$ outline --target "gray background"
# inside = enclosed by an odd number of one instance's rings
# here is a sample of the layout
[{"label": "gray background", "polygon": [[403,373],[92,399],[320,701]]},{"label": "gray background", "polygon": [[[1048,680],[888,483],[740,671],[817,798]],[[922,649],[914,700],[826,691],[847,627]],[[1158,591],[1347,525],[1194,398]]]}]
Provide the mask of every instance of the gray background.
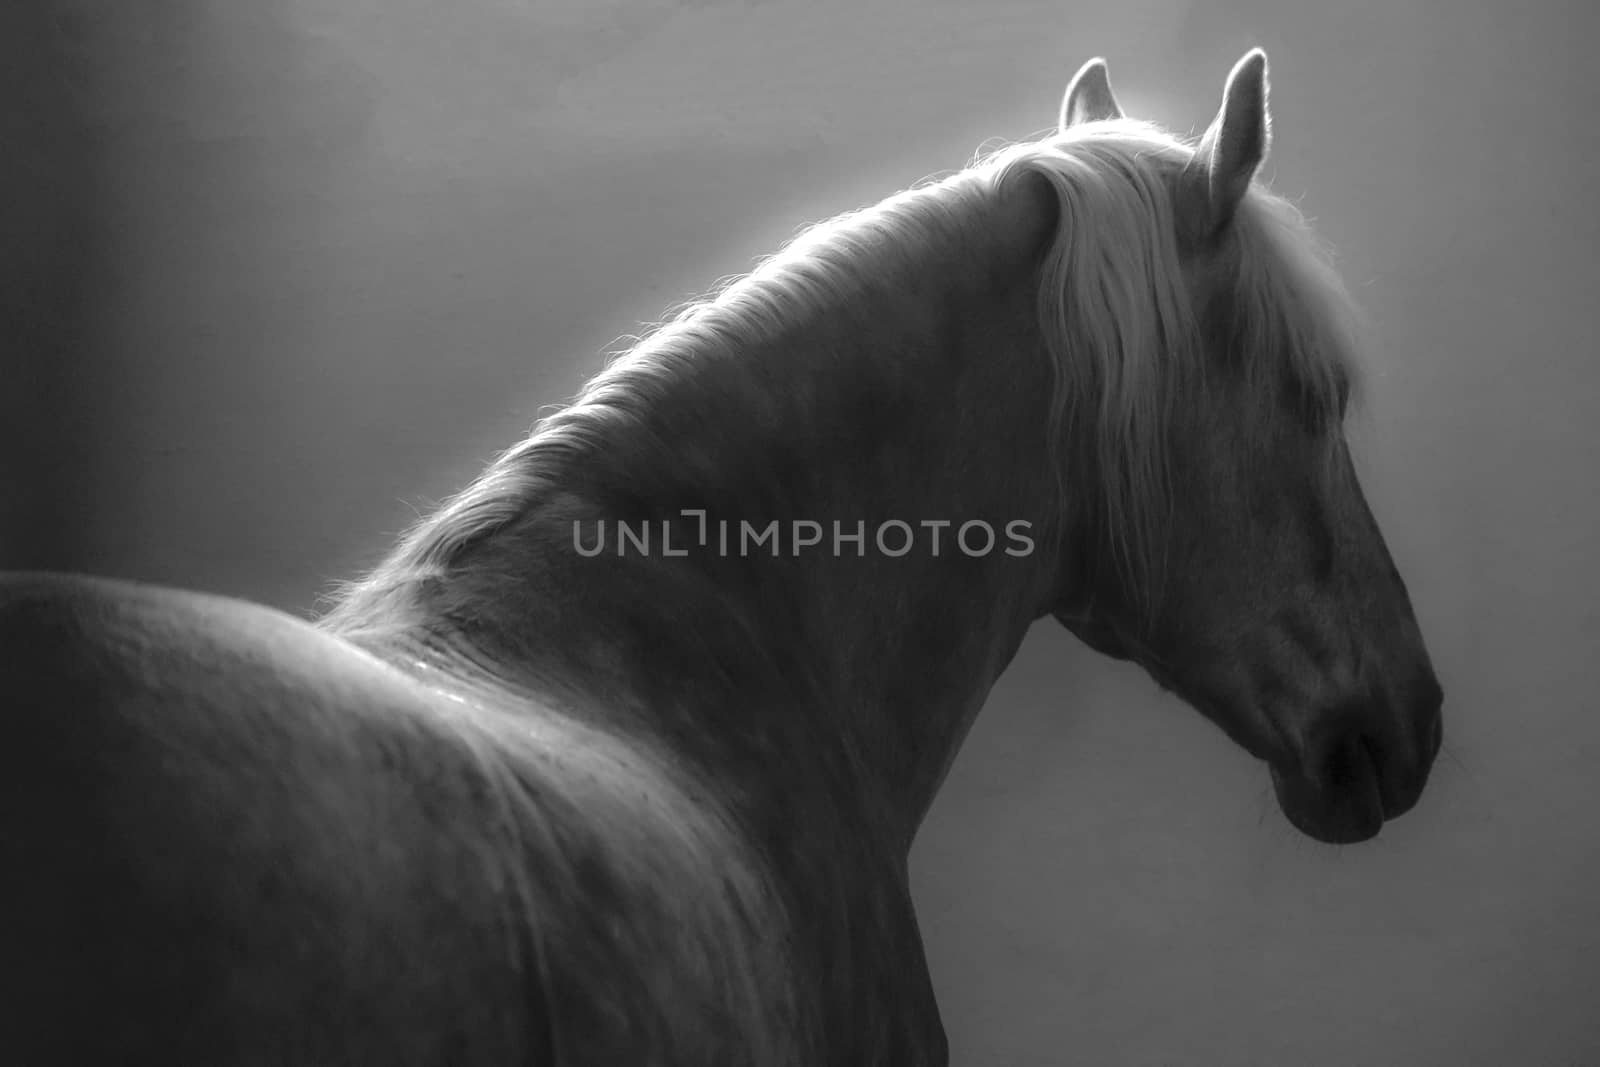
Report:
[{"label": "gray background", "polygon": [[1421,806],[1370,844],[1332,849],[1299,837],[1281,820],[1259,767],[1133,669],[1102,661],[1047,625],[1034,632],[966,746],[914,853],[916,892],[958,1064],[1600,1064],[1600,816],[1596,585],[1596,81],[1584,64],[1600,23],[1589,3],[1161,3],[569,0],[236,0],[80,3],[11,6],[0,16],[4,371],[0,393],[0,563],[80,569],[226,592],[306,613],[325,584],[375,560],[418,508],[458,487],[548,404],[570,396],[617,338],[774,248],[799,226],[963,162],[987,136],[1021,137],[1051,123],[1065,79],[1089,55],[1107,54],[1125,108],[1187,132],[1210,119],[1226,69],[1251,44],[1270,50],[1277,140],[1266,176],[1316,218],[1378,326],[1370,405],[1354,427],[1370,497],[1406,576],[1447,693],[1447,753]]}]

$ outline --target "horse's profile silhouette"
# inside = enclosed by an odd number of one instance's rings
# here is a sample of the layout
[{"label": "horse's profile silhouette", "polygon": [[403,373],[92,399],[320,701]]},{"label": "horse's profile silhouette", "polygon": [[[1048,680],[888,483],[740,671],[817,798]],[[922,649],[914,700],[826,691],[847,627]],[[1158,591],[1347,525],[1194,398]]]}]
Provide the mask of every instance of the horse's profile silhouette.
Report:
[{"label": "horse's profile silhouette", "polygon": [[1325,842],[1360,841],[1417,802],[1439,743],[1441,695],[1407,596],[1352,470],[1342,424],[1356,379],[1354,309],[1296,212],[1254,180],[1269,139],[1265,55],[1252,51],[1231,72],[1217,118],[1195,146],[1122,115],[1099,60],[1072,80],[1056,132],[812,229],[758,269],[653,331],[429,518],[315,623],[231,599],[87,577],[13,573],[0,582],[4,970],[0,1046],[26,1064],[656,1065],[670,1067],[944,1064],[947,1051],[907,885],[910,843],[975,715],[1034,620],[1052,614],[1095,649],[1135,661],[1269,765],[1281,807],[1295,827]]}]

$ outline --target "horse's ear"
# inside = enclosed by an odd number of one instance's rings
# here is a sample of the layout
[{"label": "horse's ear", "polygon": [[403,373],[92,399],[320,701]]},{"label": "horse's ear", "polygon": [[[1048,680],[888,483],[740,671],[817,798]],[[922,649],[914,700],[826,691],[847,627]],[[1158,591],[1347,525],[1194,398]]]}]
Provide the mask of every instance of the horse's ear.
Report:
[{"label": "horse's ear", "polygon": [[1194,186],[1192,204],[1201,214],[1195,235],[1202,238],[1212,237],[1231,221],[1270,145],[1270,116],[1268,106],[1267,56],[1259,47],[1248,52],[1234,67],[1227,80],[1221,108],[1202,139],[1186,179]]},{"label": "horse's ear", "polygon": [[1058,131],[1064,131],[1079,123],[1123,118],[1123,113],[1114,96],[1110,85],[1106,60],[1097,56],[1085,64],[1072,79],[1064,96],[1059,114]]}]

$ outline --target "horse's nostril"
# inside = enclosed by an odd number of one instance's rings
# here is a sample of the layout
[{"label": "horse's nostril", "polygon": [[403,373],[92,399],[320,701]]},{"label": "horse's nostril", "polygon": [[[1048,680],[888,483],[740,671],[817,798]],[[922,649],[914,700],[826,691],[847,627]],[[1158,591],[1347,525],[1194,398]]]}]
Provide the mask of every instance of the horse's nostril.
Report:
[{"label": "horse's nostril", "polygon": [[1370,740],[1361,734],[1353,731],[1343,735],[1331,744],[1322,761],[1325,782],[1334,789],[1344,789],[1370,781],[1375,777],[1379,763],[1376,752]]}]

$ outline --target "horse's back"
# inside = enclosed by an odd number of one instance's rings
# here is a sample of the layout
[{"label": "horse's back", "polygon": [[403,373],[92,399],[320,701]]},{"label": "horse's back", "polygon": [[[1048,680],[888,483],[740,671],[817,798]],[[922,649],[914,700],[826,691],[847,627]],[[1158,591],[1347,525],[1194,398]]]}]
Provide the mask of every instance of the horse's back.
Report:
[{"label": "horse's back", "polygon": [[0,1008],[0,1048],[26,1063],[161,1062],[451,1063],[536,1061],[545,1042],[528,947],[505,891],[508,856],[492,771],[425,713],[425,700],[394,671],[287,615],[239,601],[103,580],[29,574],[0,577],[0,892],[4,985]]},{"label": "horse's back", "polygon": [[794,1003],[783,961],[788,930],[760,862],[704,787],[684,782],[661,750],[529,700],[510,710],[436,688],[304,622],[255,604],[149,586],[57,575],[0,575],[0,838],[1,1046],[25,1063],[585,1064],[642,1062],[702,1066],[793,1063]]}]

